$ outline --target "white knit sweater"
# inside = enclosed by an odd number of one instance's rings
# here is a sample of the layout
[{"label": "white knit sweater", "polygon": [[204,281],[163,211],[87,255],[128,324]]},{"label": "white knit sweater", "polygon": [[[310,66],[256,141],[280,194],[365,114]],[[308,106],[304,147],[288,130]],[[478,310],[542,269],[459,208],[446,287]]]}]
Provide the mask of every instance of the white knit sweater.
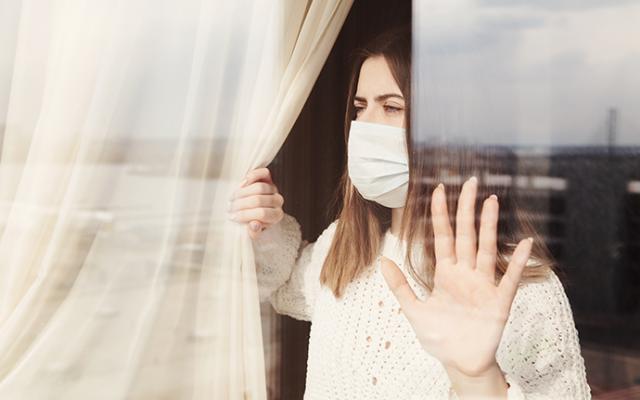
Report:
[{"label": "white knit sweater", "polygon": [[[319,275],[333,237],[337,221],[329,225],[314,244],[301,240],[300,226],[292,216],[286,214],[283,220],[264,231],[254,244],[261,301],[269,300],[277,312],[302,320],[311,321],[305,400],[410,399],[456,399],[449,379],[440,362],[423,350],[405,316],[399,310],[399,305],[381,275],[378,261],[365,274],[349,284],[342,298],[337,300],[329,289],[319,284]],[[497,360],[509,383],[508,398],[534,400],[591,399],[590,389],[586,382],[585,368],[569,303],[562,286],[554,273],[542,282],[528,283],[519,286],[497,353]],[[404,265],[406,243],[386,231],[381,254],[395,261],[403,271],[418,297],[425,299],[429,294],[410,277]]]}]

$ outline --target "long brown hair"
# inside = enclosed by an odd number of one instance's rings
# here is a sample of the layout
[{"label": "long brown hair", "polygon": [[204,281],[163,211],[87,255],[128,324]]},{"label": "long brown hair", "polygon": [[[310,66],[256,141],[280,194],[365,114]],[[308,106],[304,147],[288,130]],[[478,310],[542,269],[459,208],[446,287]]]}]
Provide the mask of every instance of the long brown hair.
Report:
[{"label": "long brown hair", "polygon": [[[462,182],[474,174],[479,181],[476,203],[476,224],[479,219],[482,200],[493,193],[497,194],[500,205],[500,217],[498,225],[498,253],[496,269],[496,281],[505,273],[509,256],[520,239],[530,236],[534,238],[530,267],[525,269],[523,276],[525,280],[545,276],[553,267],[552,257],[534,228],[529,214],[516,205],[515,194],[509,185],[500,184],[515,174],[516,159],[512,152],[503,148],[460,146],[426,143],[417,140],[412,136],[410,127],[411,121],[411,29],[406,27],[387,31],[353,53],[353,60],[348,92],[344,126],[345,149],[347,145],[350,125],[355,116],[354,99],[361,67],[367,58],[380,56],[384,57],[405,99],[405,122],[409,163],[409,181],[407,199],[400,227],[400,237],[406,241],[408,269],[414,279],[430,291],[433,287],[434,263],[433,233],[429,214],[431,194],[439,182],[445,183],[450,214],[455,214],[455,207]],[[380,250],[384,234],[391,224],[391,210],[375,202],[364,199],[353,185],[345,167],[340,182],[340,191],[335,199],[343,198],[331,246],[322,268],[320,282],[330,288],[336,297],[341,297],[348,284],[372,264]],[[423,241],[424,265],[414,265],[412,255],[413,244],[417,241]]]}]

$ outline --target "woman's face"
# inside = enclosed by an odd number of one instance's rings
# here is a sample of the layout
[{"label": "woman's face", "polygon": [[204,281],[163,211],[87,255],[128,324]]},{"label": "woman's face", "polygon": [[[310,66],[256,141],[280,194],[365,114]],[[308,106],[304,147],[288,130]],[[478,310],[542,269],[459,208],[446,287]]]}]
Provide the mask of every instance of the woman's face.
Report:
[{"label": "woman's face", "polygon": [[376,123],[405,128],[405,101],[400,90],[384,57],[380,56],[367,58],[361,68],[354,102],[354,106],[356,110],[356,120],[366,122]]}]

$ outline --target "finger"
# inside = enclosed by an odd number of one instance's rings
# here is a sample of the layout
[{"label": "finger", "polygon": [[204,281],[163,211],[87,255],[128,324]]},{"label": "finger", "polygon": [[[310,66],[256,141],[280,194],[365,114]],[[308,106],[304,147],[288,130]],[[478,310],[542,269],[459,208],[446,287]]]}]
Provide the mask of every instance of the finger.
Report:
[{"label": "finger", "polygon": [[284,200],[283,196],[279,193],[268,195],[257,195],[240,198],[234,200],[231,204],[229,211],[236,211],[245,209],[258,208],[280,208],[283,206]]},{"label": "finger", "polygon": [[258,168],[251,171],[247,174],[243,186],[247,186],[255,182],[261,181],[262,182],[273,184],[271,174],[269,169],[265,167],[261,168]]},{"label": "finger", "polygon": [[270,208],[255,208],[251,209],[241,210],[232,213],[230,217],[231,220],[240,223],[247,223],[253,221],[257,221],[263,224],[273,224],[278,222],[282,218],[283,214],[282,209]]},{"label": "finger", "polygon": [[455,244],[456,258],[458,262],[462,262],[471,268],[475,268],[476,248],[475,213],[475,206],[477,187],[477,180],[474,175],[464,183],[458,201],[456,217],[456,229]]},{"label": "finger", "polygon": [[230,201],[237,197],[237,191],[242,188],[250,186],[254,183],[261,181],[269,184],[273,184],[271,177],[270,171],[266,168],[258,168],[251,171],[250,170],[240,184],[240,186],[233,192],[229,198]]},{"label": "finger", "polygon": [[416,306],[419,301],[413,290],[410,286],[405,277],[396,264],[392,261],[385,257],[381,257],[381,272],[387,284],[399,303],[401,308],[405,311],[405,315],[408,317],[412,314]]},{"label": "finger", "polygon": [[277,187],[273,184],[262,182],[255,182],[251,184],[240,188],[235,191],[230,199],[233,200],[245,197],[254,195],[267,194],[273,194],[278,192]]},{"label": "finger", "polygon": [[456,261],[454,251],[454,243],[453,232],[450,224],[444,186],[441,182],[432,193],[431,208],[431,212],[434,235],[434,246],[436,261],[438,265],[447,264],[454,264]]},{"label": "finger", "polygon": [[497,232],[499,212],[499,204],[496,195],[491,195],[489,198],[485,199],[481,213],[479,234],[478,251],[476,261],[476,267],[478,271],[484,274],[493,282],[495,277],[495,269],[497,250]]},{"label": "finger", "polygon": [[506,271],[499,284],[499,289],[503,297],[504,297],[510,305],[514,297],[524,269],[529,258],[532,246],[533,240],[532,238],[522,239],[514,251]]},{"label": "finger", "polygon": [[[257,195],[246,197],[241,197],[231,202],[230,212],[251,208],[270,207],[275,208],[283,206],[284,198],[278,192],[277,187],[274,186],[275,195]],[[273,184],[273,182],[269,168],[264,167],[255,169],[249,172],[240,186],[245,187],[257,182],[263,182],[269,184]],[[259,221],[249,221],[248,226],[249,236],[253,239],[257,239],[266,226]]]}]

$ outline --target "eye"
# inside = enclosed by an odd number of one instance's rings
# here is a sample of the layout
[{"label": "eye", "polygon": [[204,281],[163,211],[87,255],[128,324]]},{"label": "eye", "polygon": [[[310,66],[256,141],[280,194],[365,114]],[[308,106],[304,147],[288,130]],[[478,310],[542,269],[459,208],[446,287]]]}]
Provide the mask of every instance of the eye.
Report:
[{"label": "eye", "polygon": [[384,108],[386,112],[391,113],[397,113],[403,110],[402,109],[402,108],[386,105],[385,104]]},{"label": "eye", "polygon": [[358,114],[366,108],[364,107],[359,105],[355,105],[354,107],[356,114]]}]

